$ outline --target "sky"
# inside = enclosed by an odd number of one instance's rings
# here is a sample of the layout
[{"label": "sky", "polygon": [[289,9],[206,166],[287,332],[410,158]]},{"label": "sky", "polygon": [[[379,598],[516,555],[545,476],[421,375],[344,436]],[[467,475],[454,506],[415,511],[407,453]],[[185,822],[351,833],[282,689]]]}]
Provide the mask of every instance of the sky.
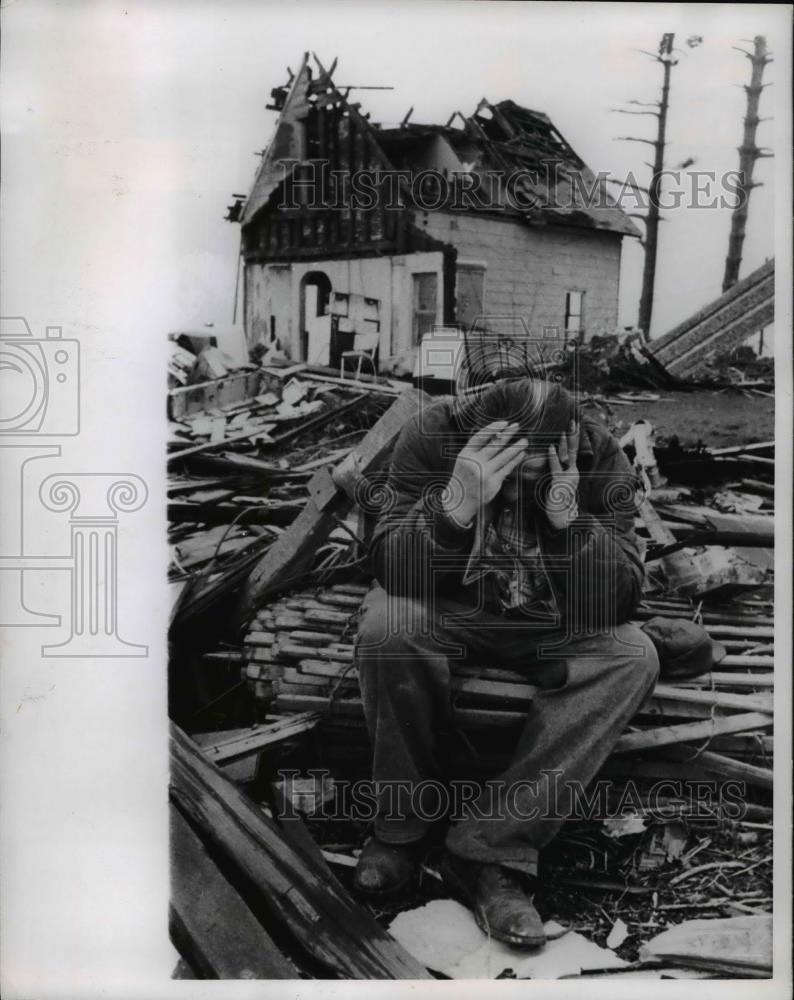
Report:
[{"label": "sky", "polygon": [[[166,331],[187,323],[228,324],[232,317],[240,230],[222,219],[233,192],[247,192],[276,118],[264,105],[309,50],[327,65],[338,56],[337,83],[395,87],[357,93],[374,120],[396,124],[413,104],[416,122],[445,122],[455,110],[471,112],[482,97],[514,101],[548,114],[576,151],[597,171],[642,173],[648,147],[614,141],[621,134],[651,135],[651,122],[610,113],[626,99],[653,101],[659,89],[659,66],[636,49],[656,50],[662,32],[703,36],[703,46],[683,51],[672,82],[668,161],[672,166],[691,157],[702,170],[735,169],[749,63],[731,46],[762,32],[775,56],[763,97],[759,141],[778,148],[778,157],[760,161],[745,245],[744,275],[778,250],[780,327],[786,332],[790,283],[790,6],[395,2],[284,3],[153,0],[1,0],[0,117],[2,168],[0,191],[0,300],[2,316],[26,318],[36,339],[53,325],[80,343],[80,435],[41,442],[0,437],[0,468],[7,474],[14,448],[49,449],[20,484],[0,474],[0,506],[19,488],[26,536],[42,558],[69,556],[69,516],[45,512],[39,500],[39,483],[46,475],[139,476],[148,488],[148,502],[118,522],[118,629],[125,640],[147,646],[146,658],[47,659],[41,627],[3,629],[0,849],[3,853],[1,964],[9,997],[171,996],[163,984],[190,987],[190,997],[208,996],[201,984],[168,983],[175,956],[168,942],[167,733],[166,675],[168,610],[165,481]],[[662,225],[653,333],[662,333],[719,294],[730,223],[728,211],[680,209]],[[70,614],[68,574],[55,569],[32,573],[34,608],[63,616],[56,639],[64,639]],[[635,320],[642,258],[635,243],[625,241],[620,323]],[[790,439],[790,390],[778,394],[778,435]],[[792,606],[781,561],[780,614],[785,622]],[[790,483],[790,455],[779,449],[779,481]],[[781,519],[778,555],[784,561],[791,540]],[[790,362],[790,336],[779,340],[781,367]],[[781,658],[786,663],[787,632],[781,629]]]},{"label": "sky", "polygon": [[[672,167],[692,157],[694,169],[724,172],[737,167],[749,61],[731,47],[762,32],[779,61],[767,67],[767,81],[779,86],[780,65],[787,73],[788,16],[784,5],[527,4],[422,2],[348,3],[168,2],[54,2],[15,0],[3,10],[3,126],[6,229],[14,232],[13,247],[3,261],[7,312],[35,310],[45,320],[101,327],[123,307],[145,323],[169,327],[190,322],[228,323],[232,320],[239,230],[222,219],[232,193],[249,191],[260,151],[272,135],[276,115],[265,109],[271,88],[286,83],[286,66],[298,67],[303,51],[314,51],[327,66],[338,56],[337,83],[392,86],[392,91],[358,91],[355,96],[376,122],[399,122],[412,104],[414,122],[445,122],[457,108],[470,113],[483,95],[492,101],[508,98],[546,113],[592,169],[646,182],[650,146],[615,140],[620,135],[652,136],[655,120],[613,113],[629,99],[652,102],[658,95],[662,67],[637,50],[656,51],[662,31],[675,31],[681,58],[672,75],[667,164]],[[719,294],[730,223],[730,210],[681,208],[668,214],[660,238],[653,333],[658,335]],[[765,185],[753,191],[742,275],[773,255],[773,166],[761,159],[756,176]],[[625,240],[619,323],[636,321],[643,255],[636,240]],[[781,92],[773,87],[762,95],[761,115],[770,115]],[[759,128],[759,143],[774,145],[775,120]],[[691,50],[684,42],[691,35],[702,35],[704,44]]]}]

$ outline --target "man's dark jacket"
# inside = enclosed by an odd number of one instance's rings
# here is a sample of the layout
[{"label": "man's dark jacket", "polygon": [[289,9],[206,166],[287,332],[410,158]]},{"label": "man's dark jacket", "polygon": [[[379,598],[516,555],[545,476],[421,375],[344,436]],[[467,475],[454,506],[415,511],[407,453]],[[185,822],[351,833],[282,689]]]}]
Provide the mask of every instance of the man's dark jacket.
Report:
[{"label": "man's dark jacket", "polygon": [[[476,428],[503,415],[505,398],[516,398],[527,389],[523,379],[491,392],[490,408],[480,402],[473,414],[472,406],[446,398],[425,408],[403,428],[394,450],[379,519],[373,534],[370,552],[373,572],[388,593],[426,600],[432,591],[476,607],[481,597],[476,588],[463,586],[463,577],[476,531],[462,528],[444,512],[440,496],[453,471],[456,457]],[[627,621],[641,598],[644,548],[633,530],[637,499],[637,478],[616,439],[595,418],[580,417],[578,516],[569,528],[555,532],[543,515],[536,522],[541,558],[566,627],[599,628]],[[530,416],[521,430],[556,441],[576,412],[570,396],[561,388],[551,386],[549,397],[554,405],[546,406],[539,421]]]}]

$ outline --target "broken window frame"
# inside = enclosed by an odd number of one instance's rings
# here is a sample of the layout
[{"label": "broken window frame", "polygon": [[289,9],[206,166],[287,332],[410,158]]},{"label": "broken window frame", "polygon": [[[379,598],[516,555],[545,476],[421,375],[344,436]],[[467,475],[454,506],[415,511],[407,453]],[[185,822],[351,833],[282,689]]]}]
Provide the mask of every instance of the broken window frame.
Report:
[{"label": "broken window frame", "polygon": [[[585,332],[585,325],[584,321],[585,311],[585,291],[578,289],[568,289],[565,294],[565,303],[563,328],[566,345],[571,339],[583,343]],[[571,311],[572,299],[574,295],[578,297],[579,312]],[[578,320],[577,325],[572,325],[572,320]]]},{"label": "broken window frame", "polygon": [[[438,309],[438,288],[439,276],[437,271],[418,271],[411,274],[412,284],[412,346],[418,346],[425,334],[430,332],[437,323]],[[419,308],[421,279],[433,278],[433,286],[435,291],[434,302],[432,308]]]}]

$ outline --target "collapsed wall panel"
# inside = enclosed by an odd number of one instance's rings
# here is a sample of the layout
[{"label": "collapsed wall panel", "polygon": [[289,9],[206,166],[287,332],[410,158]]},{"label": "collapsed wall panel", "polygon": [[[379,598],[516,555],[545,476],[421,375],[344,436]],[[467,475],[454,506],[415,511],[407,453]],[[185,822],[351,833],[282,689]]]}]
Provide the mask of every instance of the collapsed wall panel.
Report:
[{"label": "collapsed wall panel", "polygon": [[654,355],[673,374],[679,377],[691,377],[708,364],[711,359],[738,346],[754,333],[770,325],[774,319],[774,259],[767,262],[728,291],[662,337],[654,340],[650,346]]}]

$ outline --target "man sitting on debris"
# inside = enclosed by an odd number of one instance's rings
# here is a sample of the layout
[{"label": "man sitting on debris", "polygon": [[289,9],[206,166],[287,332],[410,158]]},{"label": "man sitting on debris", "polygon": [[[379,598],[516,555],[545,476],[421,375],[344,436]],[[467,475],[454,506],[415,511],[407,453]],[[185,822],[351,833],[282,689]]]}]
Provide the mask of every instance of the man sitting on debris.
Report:
[{"label": "man sitting on debris", "polygon": [[449,886],[472,904],[479,926],[493,937],[518,946],[536,947],[546,939],[533,902],[538,855],[573,811],[574,790],[586,788],[654,684],[658,674],[658,656],[648,635],[627,622],[641,596],[644,557],[633,529],[636,477],[617,442],[597,420],[578,418],[571,395],[559,385],[523,378],[496,383],[474,397],[433,402],[404,428],[396,445],[385,491],[390,504],[378,521],[372,544],[373,568],[379,584],[367,596],[355,648],[364,708],[374,753],[373,776],[379,793],[374,832],[362,851],[355,874],[357,890],[375,896],[405,889],[415,877],[445,789],[441,734],[452,722],[450,664],[462,660],[521,672],[537,690],[509,768],[486,786],[448,826],[442,872]]}]

